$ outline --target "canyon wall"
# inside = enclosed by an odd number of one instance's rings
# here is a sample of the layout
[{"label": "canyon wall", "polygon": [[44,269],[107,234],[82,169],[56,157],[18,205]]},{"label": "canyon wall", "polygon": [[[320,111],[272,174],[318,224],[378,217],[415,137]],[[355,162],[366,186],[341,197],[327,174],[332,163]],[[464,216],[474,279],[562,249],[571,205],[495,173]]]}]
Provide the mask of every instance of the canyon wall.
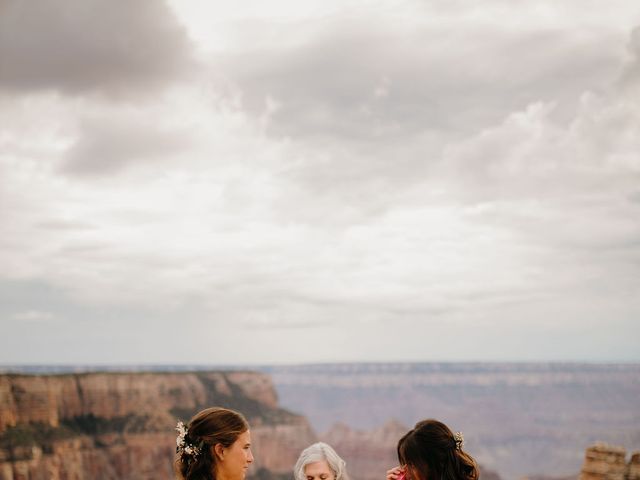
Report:
[{"label": "canyon wall", "polygon": [[579,480],[640,480],[640,452],[634,452],[631,456],[629,462],[626,462],[626,450],[621,447],[600,443],[590,447],[586,450],[584,462],[580,473]]},{"label": "canyon wall", "polygon": [[467,447],[480,464],[499,473],[502,478],[512,480],[535,476],[566,477],[577,475],[583,462],[584,448],[596,441],[623,446],[629,451],[640,448],[640,365],[461,363],[377,363],[373,364],[350,364],[279,366],[264,370],[272,376],[282,406],[305,415],[317,432],[326,432],[336,423],[343,423],[355,430],[375,430],[393,417],[408,427],[425,418],[435,418],[464,433]]},{"label": "canyon wall", "polygon": [[306,418],[280,408],[269,376],[261,373],[233,371],[229,372],[155,373],[93,373],[40,376],[24,375],[0,375],[0,480],[80,479],[105,480],[149,479],[160,480],[173,479],[172,464],[175,448],[175,425],[178,419],[186,421],[200,409],[215,405],[223,406],[241,411],[247,418],[251,426],[255,460],[249,475],[263,479],[289,477],[292,466],[301,450],[317,439]]}]

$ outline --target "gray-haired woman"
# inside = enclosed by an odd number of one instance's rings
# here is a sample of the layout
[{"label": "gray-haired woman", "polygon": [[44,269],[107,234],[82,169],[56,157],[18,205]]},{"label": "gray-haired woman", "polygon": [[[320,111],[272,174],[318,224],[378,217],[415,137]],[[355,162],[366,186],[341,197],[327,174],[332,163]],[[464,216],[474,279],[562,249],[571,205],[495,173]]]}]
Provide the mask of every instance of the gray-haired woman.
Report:
[{"label": "gray-haired woman", "polygon": [[318,442],[306,448],[300,455],[294,467],[294,476],[295,480],[349,480],[346,470],[346,463],[335,451],[332,447],[327,444],[322,442]]}]

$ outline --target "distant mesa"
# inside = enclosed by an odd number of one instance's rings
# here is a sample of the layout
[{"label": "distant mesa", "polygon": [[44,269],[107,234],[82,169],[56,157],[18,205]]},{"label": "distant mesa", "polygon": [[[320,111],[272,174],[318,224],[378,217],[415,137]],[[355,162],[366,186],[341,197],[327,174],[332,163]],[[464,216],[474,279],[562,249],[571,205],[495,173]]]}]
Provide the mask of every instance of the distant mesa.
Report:
[{"label": "distant mesa", "polygon": [[597,364],[418,363],[414,364],[359,364],[282,367],[270,369],[279,397],[280,405],[305,415],[317,432],[328,432],[336,422],[342,422],[353,428],[373,432],[393,416],[406,426],[413,426],[417,420],[429,417],[441,420],[454,429],[464,431],[469,451],[482,465],[496,471],[506,480],[522,479],[525,475],[531,480],[576,480],[581,468],[585,448],[595,439],[623,446],[629,451],[638,449],[640,426],[637,421],[640,392],[640,364]]},{"label": "distant mesa", "polygon": [[[243,411],[251,425],[256,460],[250,474],[253,480],[290,480],[294,462],[302,449],[320,439],[332,444],[344,459],[353,480],[381,480],[381,473],[397,463],[396,442],[425,411],[434,418],[453,419],[466,430],[469,450],[480,463],[481,480],[640,480],[640,453],[634,451],[629,460],[624,448],[599,443],[587,449],[580,474],[582,442],[587,438],[598,438],[633,449],[624,439],[637,439],[637,426],[625,420],[637,411],[639,366],[546,366],[423,365],[352,365],[271,370],[267,374],[240,370],[220,371],[212,370],[68,373],[51,375],[0,374],[0,480],[87,478],[94,480],[173,480],[172,462],[175,451],[175,423],[210,405],[220,405]],[[615,416],[597,409],[604,399],[615,404]],[[574,416],[558,416],[571,410]]]}]

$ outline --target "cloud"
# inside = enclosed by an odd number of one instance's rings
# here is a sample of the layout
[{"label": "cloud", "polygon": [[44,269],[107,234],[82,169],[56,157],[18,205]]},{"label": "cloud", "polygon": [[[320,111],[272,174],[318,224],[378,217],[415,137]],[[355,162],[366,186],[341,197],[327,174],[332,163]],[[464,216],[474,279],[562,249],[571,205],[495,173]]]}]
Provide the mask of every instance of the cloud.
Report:
[{"label": "cloud", "polygon": [[[472,332],[467,341],[497,352],[505,326],[517,338],[546,334],[559,321],[569,336],[612,320],[625,332],[640,308],[633,294],[637,291],[640,205],[637,186],[640,119],[637,93],[616,83],[627,66],[624,47],[629,32],[612,20],[550,18],[543,8],[529,25],[520,13],[496,24],[497,12],[452,4],[440,15],[432,5],[429,16],[412,5],[390,21],[336,11],[316,22],[302,21],[296,28],[283,20],[266,29],[270,34],[240,31],[226,23],[213,33],[235,32],[243,41],[217,50],[198,44],[199,60],[211,63],[152,98],[141,91],[143,73],[126,68],[129,51],[116,50],[104,83],[77,65],[76,74],[33,64],[19,82],[4,77],[0,108],[0,291],[3,317],[19,338],[30,338],[28,324],[13,321],[16,313],[53,312],[88,337],[81,355],[91,356],[93,349],[108,361],[114,350],[100,342],[109,337],[133,358],[146,358],[135,345],[145,344],[161,358],[173,351],[177,326],[199,348],[177,352],[177,356],[233,361],[237,345],[274,343],[273,331],[296,344],[286,351],[308,360],[309,331],[332,346],[322,354],[336,359],[335,336],[354,359],[364,351],[372,359],[406,331],[416,332],[402,358],[423,358],[423,338],[436,358],[453,358],[437,335],[456,341],[460,331]],[[48,326],[59,345],[72,340],[75,330],[59,332]],[[141,31],[154,25],[166,7],[145,5],[155,11]],[[126,102],[85,92],[128,92]],[[94,41],[112,45],[99,26]],[[224,337],[226,345],[211,350],[211,340]],[[65,32],[42,25],[48,38]],[[157,76],[164,85],[173,76],[171,69]],[[166,46],[169,57],[182,51]],[[150,330],[159,340],[146,343]],[[27,358],[15,347],[10,355]],[[209,31],[204,17],[199,33]]]},{"label": "cloud", "polygon": [[76,231],[76,232],[94,229],[96,227],[90,223],[77,221],[59,220],[45,220],[37,224],[37,227],[48,230],[59,231]]},{"label": "cloud", "polygon": [[[384,212],[398,197],[398,185],[419,188],[428,182],[433,196],[443,187],[429,182],[440,174],[439,165],[446,149],[500,123],[511,114],[536,104],[554,104],[550,113],[555,120],[566,121],[574,116],[583,91],[605,92],[620,72],[625,35],[610,26],[565,25],[532,12],[532,20],[518,28],[489,21],[490,12],[477,17],[478,10],[461,12],[431,9],[419,20],[404,17],[401,10],[391,23],[364,9],[353,16],[329,17],[300,25],[278,24],[288,40],[271,32],[243,44],[223,54],[212,52],[210,56],[221,89],[234,85],[233,94],[240,97],[240,106],[248,116],[262,116],[272,102],[278,106],[270,112],[264,130],[270,137],[295,143],[295,157],[283,171],[301,199],[294,207],[280,209],[297,221],[349,223],[366,209],[372,216]],[[488,12],[497,7],[496,15],[508,15],[491,2]]]},{"label": "cloud", "polygon": [[631,32],[628,47],[628,51],[630,55],[629,62],[621,77],[621,83],[624,88],[638,91],[640,83],[640,26],[636,26]]},{"label": "cloud", "polygon": [[50,312],[46,312],[34,310],[25,311],[16,313],[12,316],[13,320],[21,322],[46,322],[50,321],[55,318],[54,314]]},{"label": "cloud", "polygon": [[618,55],[603,46],[603,37],[611,34],[597,30],[525,29],[521,32],[480,23],[469,25],[463,20],[453,21],[456,28],[425,21],[425,25],[408,25],[405,30],[390,28],[388,22],[371,15],[362,18],[330,24],[302,44],[276,46],[235,52],[219,59],[220,70],[242,90],[244,106],[252,112],[264,110],[266,98],[275,98],[280,108],[273,114],[270,129],[271,134],[327,142],[336,141],[381,144],[417,136],[427,131],[469,132],[478,127],[499,121],[501,117],[534,101],[555,98],[571,103],[579,91],[604,86],[619,63]]},{"label": "cloud", "polygon": [[[230,318],[245,319],[247,310],[262,311],[259,322],[279,318],[283,323],[327,322],[323,310],[334,308],[341,313],[381,311],[390,317],[411,313],[443,318],[471,310],[480,303],[491,309],[512,302],[525,304],[561,288],[581,290],[575,271],[598,276],[611,269],[629,279],[631,274],[613,256],[585,263],[592,253],[633,244],[637,239],[634,174],[636,166],[638,108],[626,96],[583,94],[576,116],[565,122],[554,117],[555,104],[535,103],[460,141],[450,143],[429,162],[428,175],[418,175],[410,164],[395,163],[398,175],[387,175],[385,170],[363,167],[364,158],[344,156],[344,167],[335,171],[331,163],[318,170],[298,160],[312,150],[297,142],[282,142],[263,133],[260,121],[239,110],[216,110],[198,97],[177,95],[137,114],[135,110],[91,106],[79,130],[80,141],[62,152],[62,171],[30,158],[5,159],[6,205],[19,205],[20,215],[5,211],[6,237],[16,241],[4,247],[5,274],[45,278],[79,300],[110,304],[149,304],[149,294],[171,309],[194,297]],[[97,182],[88,174],[119,173],[116,179]],[[559,257],[569,268],[566,273],[556,270]],[[331,176],[341,180],[327,189]],[[566,215],[577,218],[567,226]],[[182,144],[188,152],[177,156]],[[567,250],[584,249],[581,255]]]},{"label": "cloud", "polygon": [[80,175],[101,175],[115,173],[129,166],[144,163],[158,164],[158,160],[168,157],[174,157],[189,148],[189,138],[185,131],[164,130],[148,118],[133,115],[128,111],[127,114],[111,115],[100,118],[87,118],[81,122],[76,143],[67,151],[61,168],[63,172]]},{"label": "cloud", "polygon": [[80,94],[90,92],[124,95],[134,92],[140,94],[161,86],[182,73],[190,64],[190,46],[185,32],[164,2],[145,0],[133,3],[125,8],[116,8],[107,0],[92,0],[78,3],[59,0],[47,0],[36,2],[9,1],[3,2],[0,18],[0,89],[18,92],[26,92],[47,89],[57,90],[69,94]]},{"label": "cloud", "polygon": [[554,119],[555,104],[534,103],[524,110],[512,113],[501,123],[483,130],[479,133],[446,148],[440,166],[442,175],[447,171],[459,175],[460,195],[464,195],[463,188],[469,197],[498,199],[512,197],[525,199],[540,198],[541,193],[550,200],[586,196],[598,198],[607,192],[634,189],[632,177],[640,168],[636,153],[640,143],[635,133],[640,127],[640,113],[632,94],[613,90],[605,94],[583,93],[575,116],[566,122]]}]

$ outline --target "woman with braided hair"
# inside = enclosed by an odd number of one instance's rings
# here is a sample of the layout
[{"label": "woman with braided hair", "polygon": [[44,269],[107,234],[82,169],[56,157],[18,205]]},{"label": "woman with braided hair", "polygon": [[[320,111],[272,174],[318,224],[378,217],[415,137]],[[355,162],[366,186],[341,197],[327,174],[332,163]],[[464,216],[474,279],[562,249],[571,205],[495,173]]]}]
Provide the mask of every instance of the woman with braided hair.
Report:
[{"label": "woman with braided hair", "polygon": [[419,422],[399,440],[397,447],[397,454],[400,465],[387,471],[387,480],[419,480],[478,480],[479,474],[476,462],[470,455],[463,450],[463,438],[460,432],[454,433],[442,422],[432,419],[428,419]]},{"label": "woman with braided hair", "polygon": [[178,478],[182,480],[244,480],[248,468],[253,461],[253,456],[251,450],[251,438],[248,423],[241,413],[229,409],[218,407],[213,407],[201,411],[194,416],[186,426],[180,421],[176,429],[178,431],[175,468]]}]

